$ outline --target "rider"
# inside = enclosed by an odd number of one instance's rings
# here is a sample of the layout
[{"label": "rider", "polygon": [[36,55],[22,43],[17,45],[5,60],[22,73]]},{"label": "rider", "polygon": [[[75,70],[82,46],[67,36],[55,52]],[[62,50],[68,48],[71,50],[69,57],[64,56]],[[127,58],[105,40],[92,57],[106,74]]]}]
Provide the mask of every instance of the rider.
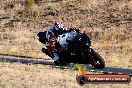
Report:
[{"label": "rider", "polygon": [[64,25],[62,20],[60,18],[59,21],[54,23],[54,26],[53,27],[48,29],[46,33],[47,40],[46,45],[47,49],[43,48],[42,51],[48,55],[52,58],[53,58],[55,64],[57,65],[61,64],[58,62],[60,62],[58,53],[57,52],[56,46],[57,44],[57,37],[62,34],[62,32],[64,29]]},{"label": "rider", "polygon": [[[57,23],[56,21],[53,27],[48,29],[46,35],[46,36],[48,40],[46,45],[47,49],[43,48],[42,51],[48,55],[52,58],[53,58],[54,62],[56,65],[60,65],[61,64],[58,53],[57,52],[56,46],[57,44],[57,40],[58,36],[62,34],[67,31],[71,31],[74,30],[78,31],[78,32],[83,34],[84,30],[83,32],[80,28],[64,28],[64,24],[62,20],[63,19],[59,19],[59,20]],[[50,53],[51,51],[52,53],[53,54]]]}]

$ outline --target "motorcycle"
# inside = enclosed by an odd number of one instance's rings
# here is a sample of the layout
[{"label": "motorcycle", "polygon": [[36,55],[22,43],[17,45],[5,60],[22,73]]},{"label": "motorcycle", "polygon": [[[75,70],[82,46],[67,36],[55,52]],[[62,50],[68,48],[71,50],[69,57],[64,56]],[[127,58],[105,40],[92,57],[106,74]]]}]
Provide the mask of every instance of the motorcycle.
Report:
[{"label": "motorcycle", "polygon": [[[103,58],[96,52],[89,46],[91,46],[91,42],[89,37],[84,33],[82,34],[75,31],[66,31],[68,32],[64,32],[62,35],[58,36],[58,43],[57,41],[56,46],[57,52],[60,58],[60,62],[64,64],[64,63],[66,64],[71,63],[86,64],[90,64],[96,68],[99,69],[103,69],[105,66],[105,62]],[[46,35],[46,31],[44,32],[40,32],[36,35],[39,37],[39,41],[44,44],[46,44],[47,40]],[[47,53],[47,55],[49,55],[52,59],[52,52],[49,53],[51,54]],[[43,49],[42,50],[43,52]]]}]

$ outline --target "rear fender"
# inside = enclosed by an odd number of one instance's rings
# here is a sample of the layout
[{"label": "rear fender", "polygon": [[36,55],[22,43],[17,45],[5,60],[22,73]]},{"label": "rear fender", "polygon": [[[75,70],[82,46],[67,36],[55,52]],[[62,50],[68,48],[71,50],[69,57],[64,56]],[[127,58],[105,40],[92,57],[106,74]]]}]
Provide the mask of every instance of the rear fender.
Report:
[{"label": "rear fender", "polygon": [[47,44],[45,43],[49,40],[46,38],[46,31],[44,32],[40,32],[36,35],[39,37],[39,41],[44,44]]}]

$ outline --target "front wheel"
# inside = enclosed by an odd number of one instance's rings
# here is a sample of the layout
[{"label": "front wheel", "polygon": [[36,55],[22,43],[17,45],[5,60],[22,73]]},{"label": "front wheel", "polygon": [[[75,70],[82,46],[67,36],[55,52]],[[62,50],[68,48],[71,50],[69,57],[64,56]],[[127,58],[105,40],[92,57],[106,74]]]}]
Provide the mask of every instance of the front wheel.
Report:
[{"label": "front wheel", "polygon": [[98,69],[102,69],[105,68],[105,62],[103,58],[96,52],[92,49],[91,50],[91,65]]}]

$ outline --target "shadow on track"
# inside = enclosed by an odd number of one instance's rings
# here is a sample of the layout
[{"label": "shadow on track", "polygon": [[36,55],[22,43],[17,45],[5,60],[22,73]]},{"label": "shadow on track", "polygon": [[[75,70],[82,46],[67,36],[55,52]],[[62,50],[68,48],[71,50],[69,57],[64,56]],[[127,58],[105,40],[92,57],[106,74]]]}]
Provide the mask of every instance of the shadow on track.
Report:
[{"label": "shadow on track", "polygon": [[91,66],[87,66],[87,69],[90,70],[95,70],[100,72],[114,74],[114,73],[117,74],[115,73],[122,74],[130,74],[128,75],[132,76],[132,69],[127,69],[121,68],[107,67],[103,68],[105,69],[93,69],[95,68]]},{"label": "shadow on track", "polygon": [[[36,64],[49,65],[53,65],[53,63],[54,65],[53,60],[32,60],[24,59],[10,58],[0,57],[0,62],[8,62],[13,63],[17,62],[25,64]],[[116,73],[120,74],[118,73],[124,74],[128,74],[132,76],[132,69],[128,69],[118,68],[110,67],[106,67],[103,69],[93,69],[95,68],[91,66],[87,66],[87,70],[95,70],[100,72],[109,73]]]},{"label": "shadow on track", "polygon": [[10,58],[0,57],[0,62],[8,62],[12,63],[17,62],[25,64],[38,64],[49,65],[53,65],[54,64],[52,60],[36,60],[24,59]]}]

